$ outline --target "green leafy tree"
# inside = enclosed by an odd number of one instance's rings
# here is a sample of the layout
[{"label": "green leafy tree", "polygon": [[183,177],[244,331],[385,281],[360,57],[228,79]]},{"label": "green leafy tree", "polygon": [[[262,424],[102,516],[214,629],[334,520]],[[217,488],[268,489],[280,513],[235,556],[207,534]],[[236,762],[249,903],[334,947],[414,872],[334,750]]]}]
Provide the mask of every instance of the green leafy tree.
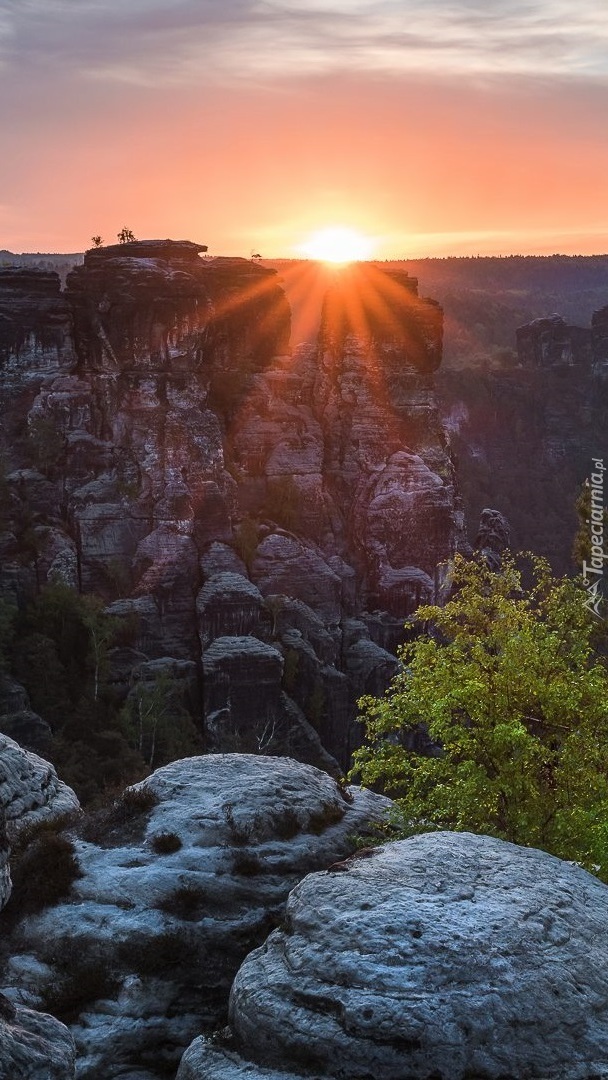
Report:
[{"label": "green leafy tree", "polygon": [[150,769],[175,759],[201,753],[202,743],[191,716],[181,702],[179,689],[173,679],[165,672],[156,676],[154,680],[138,682],[121,712],[121,724],[129,745],[139,753]]},{"label": "green leafy tree", "polygon": [[[452,599],[443,607],[420,607],[415,617],[427,624],[427,632],[399,650],[404,667],[383,698],[364,697],[360,703],[368,741],[355,755],[355,768],[366,785],[379,785],[396,797],[396,815],[402,835],[438,829],[469,830],[544,849],[560,857],[575,860],[608,881],[608,674],[604,661],[594,650],[594,621],[584,606],[583,589],[574,581],[553,578],[548,563],[531,555],[533,586],[524,593],[520,572],[511,556],[505,556],[501,574],[493,574],[484,564],[455,559]],[[408,749],[408,734],[426,729],[432,744],[427,755]]]}]

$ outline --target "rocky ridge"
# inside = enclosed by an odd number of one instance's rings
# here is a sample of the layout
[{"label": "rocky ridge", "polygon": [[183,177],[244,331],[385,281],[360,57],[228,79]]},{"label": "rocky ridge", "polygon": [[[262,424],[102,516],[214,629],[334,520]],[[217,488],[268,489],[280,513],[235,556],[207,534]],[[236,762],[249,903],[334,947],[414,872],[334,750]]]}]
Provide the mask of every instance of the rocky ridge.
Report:
[{"label": "rocky ridge", "polygon": [[[442,314],[437,304],[418,298],[416,282],[402,273],[354,268],[340,275],[326,297],[318,345],[289,352],[290,311],[277,274],[245,259],[201,259],[202,246],[183,241],[145,241],[92,250],[69,276],[65,293],[46,272],[5,270],[0,277],[0,316],[7,323],[0,344],[2,410],[5,420],[7,511],[3,520],[1,593],[21,604],[47,581],[62,581],[105,598],[109,612],[137,629],[131,646],[139,658],[122,684],[124,694],[140,677],[139,664],[166,658],[197,665],[207,711],[204,722],[213,748],[294,754],[338,771],[345,768],[359,736],[354,724],[356,695],[383,684],[395,667],[390,654],[402,637],[403,619],[422,601],[435,599],[442,582],[439,567],[463,542],[463,526],[449,453],[434,398],[433,375],[441,358]],[[268,686],[262,706],[254,707],[250,685]]]}]

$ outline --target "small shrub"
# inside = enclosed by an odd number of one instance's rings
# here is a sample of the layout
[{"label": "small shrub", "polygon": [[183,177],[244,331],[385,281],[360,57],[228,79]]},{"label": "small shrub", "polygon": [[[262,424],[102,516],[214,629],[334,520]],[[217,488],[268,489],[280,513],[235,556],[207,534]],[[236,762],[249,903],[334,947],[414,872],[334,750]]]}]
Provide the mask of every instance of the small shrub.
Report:
[{"label": "small shrub", "polygon": [[341,777],[336,780],[336,785],[341,798],[348,804],[352,804],[354,800],[354,796],[349,788],[347,779],[345,777]]},{"label": "small shrub", "polygon": [[85,1007],[99,1000],[114,997],[119,989],[119,979],[108,970],[105,964],[97,959],[78,960],[51,986],[47,986],[42,995],[41,1010],[51,1014],[64,1023],[73,1023]]},{"label": "small shrub", "polygon": [[19,854],[13,853],[11,868],[13,891],[4,911],[9,919],[18,919],[21,915],[35,913],[68,897],[73,883],[81,874],[73,843],[70,839],[46,828]]},{"label": "small shrub", "polygon": [[[166,968],[175,966],[186,967],[193,959],[193,950],[182,934],[168,931],[146,939],[144,946],[140,940],[126,940],[119,945],[117,956],[118,962],[122,967],[142,977],[153,976],[162,973]],[[180,970],[180,983],[184,974]]]},{"label": "small shrub", "polygon": [[129,839],[143,838],[149,814],[159,801],[158,797],[150,788],[127,788],[111,805],[89,813],[82,822],[79,828],[79,834],[85,841],[111,847],[113,834],[119,833],[122,840],[128,832]]},{"label": "small shrub", "polygon": [[274,830],[279,839],[286,840],[293,838],[300,831],[301,827],[297,814],[289,807],[284,810],[276,813],[273,817]]},{"label": "small shrub", "polygon": [[310,814],[308,825],[308,831],[320,836],[327,828],[340,822],[344,816],[345,812],[345,807],[332,803],[326,803],[317,811]]},{"label": "small shrub", "polygon": [[200,886],[192,884],[190,885],[181,885],[158,903],[157,907],[166,913],[184,921],[195,921],[199,919],[206,908],[206,893]]},{"label": "small shrub", "polygon": [[128,787],[114,804],[114,812],[117,819],[128,821],[142,814],[150,812],[159,802],[159,798],[153,790],[147,787],[136,788]]},{"label": "small shrub", "polygon": [[182,848],[182,841],[176,833],[167,831],[156,834],[151,838],[151,845],[154,851],[160,855],[171,854],[176,852]]},{"label": "small shrub", "polygon": [[259,857],[255,854],[251,852],[240,851],[235,854],[233,864],[233,872],[238,875],[243,876],[256,876],[263,872],[263,865]]},{"label": "small shrub", "polygon": [[223,813],[233,842],[240,845],[245,843],[252,839],[254,830],[254,826],[252,822],[248,821],[237,822],[234,816],[234,807],[232,803],[227,803],[223,808]]}]

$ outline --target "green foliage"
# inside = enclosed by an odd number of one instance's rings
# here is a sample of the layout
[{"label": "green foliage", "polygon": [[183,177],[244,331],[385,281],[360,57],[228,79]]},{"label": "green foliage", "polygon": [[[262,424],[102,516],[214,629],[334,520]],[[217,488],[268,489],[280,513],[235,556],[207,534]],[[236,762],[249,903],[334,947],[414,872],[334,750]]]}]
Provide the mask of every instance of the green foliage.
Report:
[{"label": "green foliage", "polygon": [[34,708],[53,724],[60,725],[82,698],[84,693],[97,703],[107,664],[107,653],[120,623],[104,614],[102,601],[93,596],[84,596],[62,583],[54,583],[45,587],[20,619],[18,640],[14,650],[15,675],[26,685]]},{"label": "green foliage", "polygon": [[[400,654],[404,667],[382,699],[362,698],[360,703],[368,742],[355,755],[355,768],[366,785],[378,784],[395,796],[402,835],[437,829],[469,830],[544,849],[560,857],[575,860],[608,881],[608,671],[593,647],[594,622],[584,607],[582,590],[576,582],[553,578],[545,560],[531,556],[533,584],[527,593],[522,590],[520,573],[511,557],[504,557],[502,574],[494,576],[484,564],[455,559],[452,599],[443,607],[420,607],[416,619],[433,625],[433,631],[402,647]],[[437,751],[425,757],[407,748],[406,737],[424,724]]]},{"label": "green foliage", "polygon": [[[576,508],[579,525],[573,544],[572,556],[576,565],[581,569],[585,561],[590,562],[591,558],[591,533],[590,529],[591,509],[591,488],[588,479],[582,486],[580,493],[576,501]],[[603,522],[605,531],[608,531],[608,509],[603,510]]]},{"label": "green foliage", "polygon": [[138,751],[151,770],[169,761],[201,753],[202,748],[201,737],[190,715],[179,700],[179,692],[174,681],[164,672],[150,682],[141,682],[137,684],[120,714],[120,720],[129,745]]},{"label": "green foliage", "polygon": [[93,596],[84,596],[62,583],[54,583],[45,587],[33,602],[16,619],[14,640],[11,647],[12,674],[26,687],[34,710],[50,723],[53,730],[53,743],[49,754],[63,779],[74,788],[83,804],[96,801],[104,790],[141,779],[146,771],[143,759],[129,744],[119,724],[116,707],[107,687],[108,653],[123,628],[120,620],[110,618],[104,611],[102,601]]}]

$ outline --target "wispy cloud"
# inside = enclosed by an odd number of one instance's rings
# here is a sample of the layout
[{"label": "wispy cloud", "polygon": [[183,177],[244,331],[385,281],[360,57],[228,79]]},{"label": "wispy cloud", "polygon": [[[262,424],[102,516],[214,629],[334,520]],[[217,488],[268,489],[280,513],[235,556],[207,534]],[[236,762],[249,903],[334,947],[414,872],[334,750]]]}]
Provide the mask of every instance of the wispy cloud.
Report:
[{"label": "wispy cloud", "polygon": [[608,7],[597,0],[580,0],[576,6],[565,0],[497,0],[489,6],[486,0],[312,0],[161,0],[102,0],[6,0],[0,19],[0,59],[5,69],[26,65],[140,82],[188,82],[227,77],[265,78],[292,73],[296,75],[342,71],[400,72],[427,71],[483,73],[498,72],[608,76]]}]

